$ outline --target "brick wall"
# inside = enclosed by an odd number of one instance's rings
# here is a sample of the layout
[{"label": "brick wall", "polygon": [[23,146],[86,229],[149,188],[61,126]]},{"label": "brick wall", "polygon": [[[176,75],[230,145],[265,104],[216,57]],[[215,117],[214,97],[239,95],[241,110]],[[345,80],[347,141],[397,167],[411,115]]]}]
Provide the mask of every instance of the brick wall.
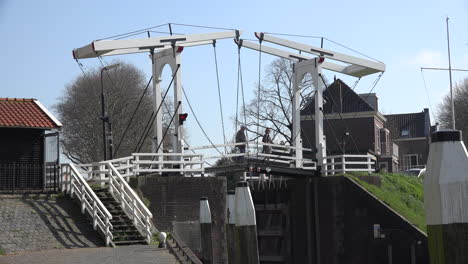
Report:
[{"label": "brick wall", "polygon": [[137,178],[136,182],[131,182],[140,189],[145,197],[151,202],[150,209],[153,214],[153,220],[156,227],[161,231],[174,231],[173,222],[199,221],[199,201],[201,197],[208,197],[213,221],[212,234],[212,240],[214,256],[213,263],[225,263],[225,242],[224,235],[226,188],[226,177],[208,177],[198,178],[173,176],[167,177],[153,176],[142,176]]}]

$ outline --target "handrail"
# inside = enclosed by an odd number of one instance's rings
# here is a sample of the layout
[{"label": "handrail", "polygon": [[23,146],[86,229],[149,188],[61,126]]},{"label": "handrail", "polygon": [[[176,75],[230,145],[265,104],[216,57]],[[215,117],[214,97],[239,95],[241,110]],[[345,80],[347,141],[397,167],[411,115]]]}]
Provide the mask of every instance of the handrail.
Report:
[{"label": "handrail", "polygon": [[[184,263],[187,261],[192,264],[203,264],[198,258],[175,233],[171,233],[172,241],[173,241],[175,245],[172,245],[172,243],[168,243],[169,248],[171,249],[178,259],[180,261]],[[180,250],[183,256],[179,256],[175,250],[175,248],[181,249]],[[185,256],[188,259],[184,259]]]},{"label": "handrail", "polygon": [[[347,172],[366,172],[370,173],[375,171],[375,168],[371,168],[375,163],[371,161],[377,159],[372,154],[362,155],[344,154],[342,155],[338,155],[328,156],[324,157],[324,168],[323,172],[325,176],[339,174],[344,174]],[[358,161],[354,160],[350,161],[350,157],[351,158],[365,159]],[[346,166],[349,165],[349,167]]]},{"label": "handrail", "polygon": [[275,147],[282,148],[298,150],[309,151],[313,151],[312,149],[308,148],[301,148],[288,145],[284,145],[278,144],[266,143],[260,142],[257,144],[262,145]]},{"label": "handrail", "polygon": [[[110,246],[113,236],[110,230],[113,228],[110,221],[113,217],[91,188],[87,182],[74,165],[70,163],[70,164],[61,164],[62,172],[62,190],[67,191],[72,199],[75,193],[77,193],[77,197],[81,204],[82,213],[84,214],[85,210],[92,216],[94,230],[98,227],[105,236],[106,246]],[[62,171],[68,166],[70,170],[66,172]]]},{"label": "handrail", "polygon": [[[151,218],[153,218],[152,214],[122,176],[111,162],[106,162],[105,165],[110,169],[109,178],[109,185],[110,191],[116,200],[120,200],[122,208],[123,208],[125,213],[134,221],[135,226],[140,233],[145,237],[148,243],[150,243],[152,235],[151,230],[151,224],[152,226]],[[143,228],[137,223],[139,222],[143,223]],[[131,211],[125,210],[127,208],[131,208]],[[127,201],[126,198],[127,197],[132,201]],[[128,203],[131,202],[131,205]]]}]

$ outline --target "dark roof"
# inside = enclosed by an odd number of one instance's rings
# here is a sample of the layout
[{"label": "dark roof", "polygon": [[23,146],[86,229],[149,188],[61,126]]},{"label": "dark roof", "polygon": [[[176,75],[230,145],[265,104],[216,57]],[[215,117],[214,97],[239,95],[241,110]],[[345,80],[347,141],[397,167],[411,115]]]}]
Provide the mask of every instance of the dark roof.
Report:
[{"label": "dark roof", "polygon": [[[392,139],[401,138],[424,137],[428,135],[430,127],[430,122],[427,108],[423,111],[418,113],[395,114],[389,115],[384,115],[387,120],[385,127],[390,131],[390,136]],[[401,136],[401,130],[408,129],[409,135],[407,136]]]},{"label": "dark roof", "polygon": [[58,128],[62,126],[59,121],[54,118],[36,99],[3,98],[0,98],[0,127],[9,127],[32,128],[38,128],[49,129]]},{"label": "dark roof", "polygon": [[[325,89],[323,93],[324,101],[324,114],[337,113],[339,112],[344,113],[362,112],[375,111],[375,109],[359,95],[341,80],[337,79]],[[313,115],[315,104],[312,96],[306,104],[301,111],[301,115]]]}]

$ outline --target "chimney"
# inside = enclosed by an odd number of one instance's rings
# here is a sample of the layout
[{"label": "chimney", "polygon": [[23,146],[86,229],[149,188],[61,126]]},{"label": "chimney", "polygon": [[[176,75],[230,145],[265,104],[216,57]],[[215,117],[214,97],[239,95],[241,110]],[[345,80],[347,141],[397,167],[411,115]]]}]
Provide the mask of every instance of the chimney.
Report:
[{"label": "chimney", "polygon": [[379,110],[378,107],[378,98],[376,94],[377,93],[366,93],[362,94],[359,94],[359,96],[363,99],[377,111]]}]

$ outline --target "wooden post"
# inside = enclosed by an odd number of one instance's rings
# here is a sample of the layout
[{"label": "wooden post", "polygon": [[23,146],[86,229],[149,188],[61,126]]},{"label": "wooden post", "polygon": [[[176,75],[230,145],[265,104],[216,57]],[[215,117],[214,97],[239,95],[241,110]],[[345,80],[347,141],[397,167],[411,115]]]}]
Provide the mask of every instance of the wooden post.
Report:
[{"label": "wooden post", "polygon": [[468,186],[468,154],[465,146],[462,141],[461,131],[453,130],[442,130],[433,133],[430,148],[426,173],[424,181],[424,196],[428,237],[428,243],[430,259],[430,264],[457,264],[468,263],[468,241],[466,235],[468,232],[468,198],[467,194]]},{"label": "wooden post", "polygon": [[235,230],[238,250],[236,255],[237,255],[237,264],[259,264],[259,257],[257,235],[256,220],[255,209],[249,187],[247,181],[237,182],[235,194]]},{"label": "wooden post", "polygon": [[200,200],[200,212],[199,217],[201,234],[202,256],[202,262],[205,264],[213,264],[213,255],[212,240],[211,236],[212,232],[212,224],[211,213],[207,197],[202,197]]},{"label": "wooden post", "polygon": [[233,190],[229,190],[227,194],[226,205],[227,210],[226,215],[226,226],[225,224],[227,243],[228,259],[228,263],[231,264],[237,263],[236,262],[235,258],[237,253],[236,250],[236,240],[234,236],[236,234],[234,233],[235,227],[235,191]]}]

